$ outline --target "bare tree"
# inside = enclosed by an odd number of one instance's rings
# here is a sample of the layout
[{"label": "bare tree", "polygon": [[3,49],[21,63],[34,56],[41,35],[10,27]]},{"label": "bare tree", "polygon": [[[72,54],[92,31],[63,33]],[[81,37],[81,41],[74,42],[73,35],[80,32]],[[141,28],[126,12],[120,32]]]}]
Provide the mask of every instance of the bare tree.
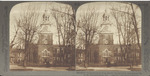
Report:
[{"label": "bare tree", "polygon": [[138,25],[135,13],[135,10],[132,3],[130,3],[130,4],[132,11],[132,17],[133,15],[132,19],[132,23],[134,27],[134,30],[136,34],[137,42],[139,49],[141,50],[140,38],[139,34],[140,36],[138,29]]},{"label": "bare tree", "polygon": [[16,43],[14,42],[16,41],[19,29],[19,27],[18,27],[20,24],[20,20],[19,20],[15,18],[15,22],[14,26],[15,30],[14,28],[15,32],[15,33],[10,43],[10,51]]},{"label": "bare tree", "polygon": [[132,56],[134,56],[136,52],[135,47],[136,49],[136,45],[138,45],[138,48],[141,50],[139,34],[140,34],[139,31],[138,27],[139,25],[137,24],[136,17],[132,3],[130,4],[126,4],[123,8],[125,9],[120,9],[123,7],[118,8],[114,8],[113,6],[112,10],[112,14],[116,22],[116,25],[118,33],[119,42],[122,53],[122,58],[121,56],[122,60],[121,58],[122,61],[124,58],[125,62],[126,64],[129,60],[131,56],[129,58],[129,54],[130,56],[134,51],[134,55]]},{"label": "bare tree", "polygon": [[[24,54],[25,54],[24,61],[24,66],[26,66],[27,60],[30,61],[31,54],[31,50],[30,49],[34,47],[30,46],[31,45],[35,44],[34,43],[34,37],[36,34],[38,30],[37,22],[38,20],[39,15],[38,8],[33,5],[28,5],[27,8],[22,11],[19,15],[17,23],[17,28],[20,29],[16,31],[16,33],[15,38],[18,33],[18,38],[17,36],[18,41],[19,41],[23,42]],[[17,43],[20,45],[22,44]]]},{"label": "bare tree", "polygon": [[88,10],[83,13],[82,14],[78,20],[77,22],[78,26],[77,26],[79,34],[78,32],[78,41],[79,43],[80,41],[79,46],[83,45],[85,50],[85,53],[84,51],[85,55],[85,62],[84,60],[85,68],[88,62],[89,64],[89,54],[90,50],[88,50],[88,47],[93,44],[93,40],[98,31],[97,23],[98,15],[98,14],[94,8],[90,9],[86,9]]},{"label": "bare tree", "polygon": [[[75,31],[75,11],[74,13],[73,8],[67,5],[63,6],[65,7],[60,7],[62,6],[55,8],[54,7],[50,10],[52,10],[52,15],[54,18],[56,22],[56,26],[58,35],[58,38],[59,46],[63,45],[64,47],[64,52],[65,53],[61,52],[60,59],[61,57],[64,62],[65,60],[65,64],[69,64],[68,63],[70,64],[72,62],[73,65],[75,61],[71,61],[73,60],[74,60],[75,48],[75,34],[76,36]],[[69,59],[72,58],[74,59]],[[70,55],[72,56],[69,56]]]}]

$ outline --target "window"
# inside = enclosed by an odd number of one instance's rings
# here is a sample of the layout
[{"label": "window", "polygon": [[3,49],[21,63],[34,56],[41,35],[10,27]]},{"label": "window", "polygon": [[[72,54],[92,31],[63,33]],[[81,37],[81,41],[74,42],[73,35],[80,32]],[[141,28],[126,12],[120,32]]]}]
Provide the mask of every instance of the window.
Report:
[{"label": "window", "polygon": [[50,51],[49,51],[46,49],[45,48],[42,52],[42,57],[49,57],[50,55]]}]

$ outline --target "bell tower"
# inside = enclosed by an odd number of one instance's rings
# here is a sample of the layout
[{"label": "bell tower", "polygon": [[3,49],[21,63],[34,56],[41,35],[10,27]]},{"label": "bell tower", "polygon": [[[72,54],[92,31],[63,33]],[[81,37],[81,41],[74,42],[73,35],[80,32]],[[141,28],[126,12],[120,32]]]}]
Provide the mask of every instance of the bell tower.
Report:
[{"label": "bell tower", "polygon": [[104,14],[102,16],[102,24],[100,25],[101,27],[100,31],[101,29],[101,31],[99,35],[99,50],[100,60],[101,64],[106,65],[110,65],[107,63],[111,62],[112,49],[113,47],[112,48],[113,42],[113,32],[110,30],[112,30],[111,27],[112,26],[110,20],[110,16],[107,10],[105,10]]},{"label": "bell tower", "polygon": [[53,43],[53,32],[52,34],[51,29],[50,18],[49,20],[50,16],[50,15],[48,11],[46,10],[45,10],[42,16],[42,21],[40,25],[39,39],[38,42],[38,49],[39,63],[44,64],[49,63],[53,60],[51,59],[53,55],[52,51],[53,53],[52,49]]},{"label": "bell tower", "polygon": [[111,30],[110,26],[111,28],[111,23],[109,17],[110,19],[110,16],[107,10],[105,10],[104,14],[102,16],[103,20],[102,18],[103,22],[100,26],[101,26],[101,33],[99,35],[99,44],[102,45],[112,45],[113,43],[113,32],[112,34]]},{"label": "bell tower", "polygon": [[46,9],[42,17],[43,19],[42,20],[42,24],[40,26],[41,30],[40,28],[39,39],[38,43],[42,45],[53,45],[53,34],[51,32],[51,28],[50,30],[51,25],[49,20],[49,16],[50,17],[48,12]]}]

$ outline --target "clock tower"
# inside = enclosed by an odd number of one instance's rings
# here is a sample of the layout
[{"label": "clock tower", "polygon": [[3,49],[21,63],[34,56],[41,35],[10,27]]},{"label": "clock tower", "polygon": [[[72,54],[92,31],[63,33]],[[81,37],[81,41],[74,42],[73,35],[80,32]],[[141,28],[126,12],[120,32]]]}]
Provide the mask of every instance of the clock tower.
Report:
[{"label": "clock tower", "polygon": [[41,30],[40,28],[39,39],[38,43],[42,45],[53,45],[53,33],[52,35],[51,30],[50,26],[51,26],[49,19],[49,14],[47,10],[45,10],[45,11],[42,17],[43,17],[42,22],[40,26]]},{"label": "clock tower", "polygon": [[104,14],[102,16],[103,23],[99,26],[101,26],[101,30],[100,28],[101,31],[99,35],[99,48],[100,62],[102,65],[109,65],[109,64],[111,61],[112,49],[111,48],[113,44],[113,33],[111,31],[111,23],[109,17],[110,17],[107,11],[105,10]]},{"label": "clock tower", "polygon": [[42,16],[42,23],[40,25],[39,39],[38,42],[38,51],[39,59],[40,63],[44,63],[45,64],[49,62],[50,64],[51,59],[49,58],[53,58],[49,56],[52,56],[52,52],[53,38],[53,33],[51,31],[51,25],[49,19],[50,16],[48,11],[46,10],[45,10],[43,15]]},{"label": "clock tower", "polygon": [[113,33],[111,31],[111,27],[110,29],[111,25],[109,18],[110,17],[107,11],[105,9],[105,13],[102,15],[103,21],[104,22],[100,25],[101,27],[101,33],[99,35],[99,45],[112,45],[113,43]]}]

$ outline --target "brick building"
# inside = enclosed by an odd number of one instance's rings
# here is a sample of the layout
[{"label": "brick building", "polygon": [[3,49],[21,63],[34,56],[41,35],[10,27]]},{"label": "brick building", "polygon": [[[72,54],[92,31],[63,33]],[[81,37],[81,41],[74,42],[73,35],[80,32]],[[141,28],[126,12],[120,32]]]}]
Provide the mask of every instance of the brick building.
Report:
[{"label": "brick building", "polygon": [[40,33],[39,34],[38,46],[38,60],[41,65],[46,65],[44,64],[48,65],[46,64],[53,66],[70,66],[72,64],[71,59],[72,61],[74,56],[72,56],[74,52],[73,50],[69,50],[72,48],[71,45],[66,46],[53,44],[53,34],[51,30],[51,24],[48,22],[50,22],[49,19],[49,15],[47,11],[45,11],[45,13],[43,15],[43,23],[40,25],[41,29]]},{"label": "brick building", "polygon": [[[101,25],[99,26],[103,27],[101,29],[101,33],[99,33],[99,40],[98,44],[93,44],[88,47],[89,54],[88,57],[88,66],[99,66],[116,65],[130,65],[131,63],[136,64],[141,64],[141,50],[139,50],[137,44],[131,45],[124,45],[114,44],[113,33],[111,30],[112,25],[109,19],[109,15],[105,10],[105,12],[102,17],[103,19],[103,21]],[[85,54],[84,50],[85,51],[84,49],[78,49],[76,50],[77,56],[76,54],[77,58],[76,60],[78,64],[78,65],[82,65],[82,67],[86,58],[84,52]],[[127,50],[124,48],[128,46],[131,49]],[[122,51],[121,49],[122,46]],[[125,62],[126,60],[126,64]],[[127,52],[124,52],[125,51]]]},{"label": "brick building", "polygon": [[[30,45],[29,44],[29,48],[27,56],[28,56],[27,59],[27,65],[32,66],[71,66],[75,65],[75,62],[74,49],[71,49],[75,47],[70,45],[66,46],[55,44],[53,44],[53,34],[51,30],[51,26],[49,18],[49,14],[47,10],[45,10],[45,11],[42,17],[43,17],[42,19],[42,23],[40,25],[40,30],[38,34],[38,42],[34,44]],[[13,64],[24,64],[20,62],[22,61],[22,62],[24,61],[24,57],[25,53],[23,52],[25,52],[23,48],[21,49],[15,49],[11,50],[10,59],[10,63]]]}]

